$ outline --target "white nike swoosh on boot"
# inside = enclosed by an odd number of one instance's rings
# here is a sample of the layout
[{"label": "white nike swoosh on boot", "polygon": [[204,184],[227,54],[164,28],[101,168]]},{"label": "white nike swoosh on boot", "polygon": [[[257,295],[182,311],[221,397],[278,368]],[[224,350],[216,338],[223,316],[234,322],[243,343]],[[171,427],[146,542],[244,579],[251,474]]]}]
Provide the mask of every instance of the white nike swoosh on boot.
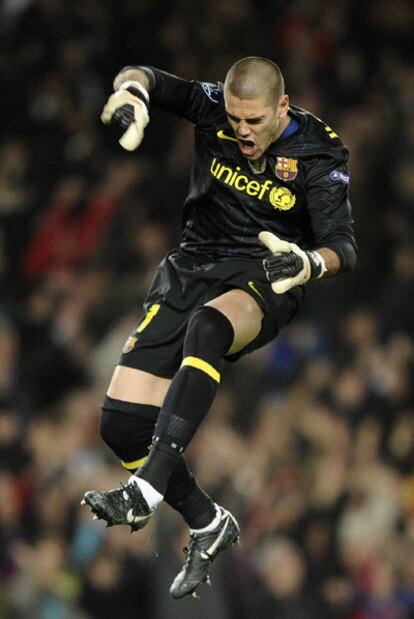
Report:
[{"label": "white nike swoosh on boot", "polygon": [[137,523],[149,517],[148,516],[138,516],[134,515],[132,507],[127,513],[127,521],[129,524],[136,523]]},{"label": "white nike swoosh on boot", "polygon": [[201,552],[200,555],[203,559],[210,559],[216,551],[224,536],[228,526],[229,525],[230,517],[228,514],[226,517],[227,519],[225,524],[219,535],[209,548],[206,550]]}]

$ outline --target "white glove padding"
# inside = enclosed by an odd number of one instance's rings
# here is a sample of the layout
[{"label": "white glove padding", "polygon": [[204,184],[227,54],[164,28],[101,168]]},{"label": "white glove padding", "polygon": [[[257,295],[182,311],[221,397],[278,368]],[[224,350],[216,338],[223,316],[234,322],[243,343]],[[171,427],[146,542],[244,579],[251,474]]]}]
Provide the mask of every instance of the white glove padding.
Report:
[{"label": "white glove padding", "polygon": [[114,121],[122,127],[127,127],[119,141],[120,145],[125,149],[129,151],[135,150],[140,144],[143,138],[145,128],[149,121],[149,114],[145,103],[125,89],[121,88],[110,96],[102,112],[101,119],[103,123],[109,125]]},{"label": "white glove padding", "polygon": [[272,290],[277,294],[281,294],[296,286],[304,284],[314,277],[320,278],[327,269],[323,258],[318,252],[312,251],[305,251],[301,249],[295,244],[281,239],[271,232],[263,231],[259,235],[260,242],[268,248],[273,256],[264,260],[263,264],[268,278],[271,283]]}]

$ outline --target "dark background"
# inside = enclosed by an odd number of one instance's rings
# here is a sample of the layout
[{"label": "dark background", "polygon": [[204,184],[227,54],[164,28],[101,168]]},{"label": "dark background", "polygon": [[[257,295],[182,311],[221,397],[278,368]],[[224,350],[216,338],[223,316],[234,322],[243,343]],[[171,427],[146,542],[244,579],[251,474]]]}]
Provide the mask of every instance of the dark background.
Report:
[{"label": "dark background", "polygon": [[[414,297],[414,71],[412,61],[413,3],[408,0],[355,1],[185,0],[4,0],[0,7],[0,291],[0,616],[9,619],[162,619],[167,618],[228,619],[409,619],[414,617],[413,333]],[[98,435],[99,407],[119,351],[141,312],[141,302],[159,259],[179,238],[181,204],[186,194],[192,151],[192,127],[153,109],[143,144],[136,154],[123,153],[112,130],[101,125],[99,117],[117,71],[126,64],[151,64],[191,79],[222,80],[234,60],[249,55],[265,55],[281,65],[292,102],[320,116],[339,134],[351,151],[351,192],[359,250],[358,269],[333,281],[313,283],[299,318],[273,344],[225,369],[223,382],[209,416],[187,452],[205,488],[238,517],[242,527],[242,547],[219,559],[212,572],[213,588],[201,588],[201,600],[170,601],[167,588],[182,562],[187,533],[178,516],[163,505],[147,529],[131,537],[123,527],[105,531],[78,503],[85,489],[116,487],[126,476]]]}]

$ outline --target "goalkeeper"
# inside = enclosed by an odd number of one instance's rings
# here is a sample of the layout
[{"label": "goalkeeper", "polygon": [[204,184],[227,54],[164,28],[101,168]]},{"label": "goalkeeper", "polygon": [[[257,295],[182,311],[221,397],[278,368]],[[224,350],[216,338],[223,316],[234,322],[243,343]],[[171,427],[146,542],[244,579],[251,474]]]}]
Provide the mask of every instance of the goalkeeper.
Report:
[{"label": "goalkeeper", "polygon": [[237,61],[227,73],[224,84],[186,80],[148,66],[130,66],[121,70],[114,80],[114,91],[103,110],[102,121],[121,127],[120,145],[131,152],[141,144],[146,126],[158,108],[192,122],[195,134],[194,158],[188,196],[183,207],[183,228],[180,246],[170,251],[160,264],[144,304],[145,314],[126,342],[103,403],[100,434],[131,475],[122,488],[88,491],[82,500],[109,525],[126,524],[133,530],[143,528],[162,499],[183,515],[191,531],[186,561],[169,589],[175,599],[195,592],[198,585],[207,581],[212,560],[239,538],[239,527],[233,515],[210,498],[195,481],[183,453],[207,413],[219,385],[222,359],[231,362],[271,341],[296,314],[308,282],[336,275],[355,267],[356,251],[348,193],[347,150],[333,129],[307,111],[290,104],[279,67],[267,58],[249,57]]}]

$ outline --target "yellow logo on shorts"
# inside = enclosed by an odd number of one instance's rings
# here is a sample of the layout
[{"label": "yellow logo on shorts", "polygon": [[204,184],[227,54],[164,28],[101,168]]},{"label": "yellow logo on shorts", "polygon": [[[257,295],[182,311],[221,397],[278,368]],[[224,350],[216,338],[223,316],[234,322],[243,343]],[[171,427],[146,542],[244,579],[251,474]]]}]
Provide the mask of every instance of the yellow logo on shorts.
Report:
[{"label": "yellow logo on shorts", "polygon": [[262,295],[258,290],[255,285],[254,281],[250,280],[248,283],[248,286],[260,297],[264,300]]},{"label": "yellow logo on shorts", "polygon": [[288,189],[284,187],[274,187],[271,191],[269,196],[269,200],[272,205],[277,209],[285,211],[291,209],[294,205],[296,201],[296,196]]}]

